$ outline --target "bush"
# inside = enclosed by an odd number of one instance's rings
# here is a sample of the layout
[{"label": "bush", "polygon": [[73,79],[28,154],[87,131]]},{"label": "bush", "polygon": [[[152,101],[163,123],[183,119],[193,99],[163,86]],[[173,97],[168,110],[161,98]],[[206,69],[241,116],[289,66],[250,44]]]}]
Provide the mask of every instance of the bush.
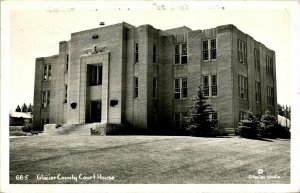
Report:
[{"label": "bush", "polygon": [[29,120],[25,120],[24,126],[22,127],[22,131],[25,132],[31,132],[32,130],[32,124]]},{"label": "bush", "polygon": [[276,121],[275,117],[270,114],[270,111],[266,111],[264,115],[262,116],[260,125],[261,127],[260,131],[259,132],[259,137],[264,138],[276,138],[276,124],[279,125],[276,122]]},{"label": "bush", "polygon": [[259,130],[260,129],[259,122],[254,116],[252,112],[248,111],[245,116],[244,119],[239,122],[239,125],[236,132],[237,132],[237,134],[241,136],[241,137],[254,139],[258,138]]}]

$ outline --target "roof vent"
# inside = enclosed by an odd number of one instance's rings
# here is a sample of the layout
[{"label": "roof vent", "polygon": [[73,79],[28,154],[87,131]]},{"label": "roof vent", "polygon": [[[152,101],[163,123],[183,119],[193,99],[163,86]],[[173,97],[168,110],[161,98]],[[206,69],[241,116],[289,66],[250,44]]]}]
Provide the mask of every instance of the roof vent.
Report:
[{"label": "roof vent", "polygon": [[105,26],[105,22],[100,22],[99,25],[101,26]]}]

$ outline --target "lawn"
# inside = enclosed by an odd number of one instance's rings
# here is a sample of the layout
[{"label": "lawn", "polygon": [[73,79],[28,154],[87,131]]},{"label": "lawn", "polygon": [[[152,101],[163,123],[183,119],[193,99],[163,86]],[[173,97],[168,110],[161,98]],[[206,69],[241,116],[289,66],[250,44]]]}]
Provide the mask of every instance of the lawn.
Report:
[{"label": "lawn", "polygon": [[201,138],[180,136],[73,136],[63,135],[65,136],[36,136],[10,139],[10,183],[46,184],[53,183],[94,183],[135,184],[139,183],[148,184],[204,184],[227,183],[265,184],[276,183],[290,183],[290,140],[279,139],[275,140],[254,140],[235,137],[229,138]]}]

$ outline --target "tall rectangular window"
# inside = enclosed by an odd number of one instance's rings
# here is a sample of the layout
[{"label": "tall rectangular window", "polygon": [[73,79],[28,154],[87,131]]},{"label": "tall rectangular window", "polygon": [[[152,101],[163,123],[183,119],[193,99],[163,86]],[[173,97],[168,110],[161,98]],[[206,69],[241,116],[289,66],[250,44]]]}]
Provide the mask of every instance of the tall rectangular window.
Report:
[{"label": "tall rectangular window", "polygon": [[157,78],[153,78],[153,89],[152,94],[154,99],[158,98],[157,97]]},{"label": "tall rectangular window", "polygon": [[202,41],[202,54],[203,60],[208,60],[209,59],[209,55],[208,52],[209,54],[208,49],[208,40],[204,40],[206,41]]},{"label": "tall rectangular window", "polygon": [[45,66],[44,64],[44,68],[43,72],[44,76],[43,80],[50,81],[51,79],[51,64],[46,64]]},{"label": "tall rectangular window", "polygon": [[187,64],[187,44],[182,44],[182,48],[181,52],[182,50],[181,55],[181,64]]},{"label": "tall rectangular window", "polygon": [[274,106],[274,88],[269,86],[267,86],[267,104],[270,106]]},{"label": "tall rectangular window", "polygon": [[64,102],[67,103],[68,91],[68,85],[65,85],[65,98]]},{"label": "tall rectangular window", "polygon": [[46,91],[43,91],[42,94],[42,106],[43,108],[47,108],[50,104],[50,90]]},{"label": "tall rectangular window", "polygon": [[217,96],[217,75],[211,75],[211,88],[212,96]]},{"label": "tall rectangular window", "polygon": [[266,57],[266,71],[267,75],[271,76],[272,78],[273,76],[273,61],[271,57],[267,56]]},{"label": "tall rectangular window", "polygon": [[182,129],[187,127],[188,126],[187,122],[187,118],[188,116],[186,112],[176,112],[178,113],[174,113],[173,124],[174,128],[177,129]]},{"label": "tall rectangular window", "polygon": [[260,59],[259,50],[258,49],[254,49],[254,56],[255,70],[258,70],[259,72],[260,68]]},{"label": "tall rectangular window", "polygon": [[176,99],[180,99],[181,98],[180,85],[180,81],[181,79],[180,78],[176,78],[174,81],[174,98]]},{"label": "tall rectangular window", "polygon": [[134,77],[134,97],[137,98],[138,96],[138,77]]},{"label": "tall rectangular window", "polygon": [[187,98],[188,91],[187,84],[188,84],[187,82],[187,78],[175,78],[174,81],[174,99],[180,99]]},{"label": "tall rectangular window", "polygon": [[260,82],[257,82],[256,80],[255,85],[255,94],[256,102],[259,103],[261,102],[261,86]]},{"label": "tall rectangular window", "polygon": [[175,64],[179,64],[180,62],[180,45],[175,45]]},{"label": "tall rectangular window", "polygon": [[238,61],[241,63],[245,63],[243,64],[247,63],[246,52],[246,45],[243,41],[239,40],[238,41]]},{"label": "tall rectangular window", "polygon": [[209,95],[209,76],[207,75],[205,76],[203,76],[203,90],[204,96],[208,97]]},{"label": "tall rectangular window", "polygon": [[217,94],[217,75],[204,75],[202,78],[203,92],[204,96],[209,97],[213,96],[217,96],[218,92]]},{"label": "tall rectangular window", "polygon": [[243,76],[239,75],[239,94],[240,98],[241,98],[246,100],[248,95],[248,85],[247,78]]},{"label": "tall rectangular window", "polygon": [[213,127],[218,127],[218,113],[215,111],[210,114],[210,119]]},{"label": "tall rectangular window", "polygon": [[66,72],[68,72],[69,64],[69,55],[66,55]]},{"label": "tall rectangular window", "polygon": [[204,61],[207,60],[212,60],[217,58],[217,50],[216,39],[212,39],[210,40],[206,40],[202,41],[202,57]]},{"label": "tall rectangular window", "polygon": [[89,65],[90,67],[90,86],[101,85],[102,85],[102,66],[98,65]]},{"label": "tall rectangular window", "polygon": [[185,43],[181,44],[175,45],[175,52],[174,56],[175,58],[174,57],[175,64],[187,64],[187,45],[188,44]]},{"label": "tall rectangular window", "polygon": [[134,51],[135,55],[135,60],[133,61],[138,62],[139,60],[139,48],[138,43],[135,43],[135,53]]},{"label": "tall rectangular window", "polygon": [[211,59],[216,59],[217,55],[216,43],[216,39],[212,39],[210,42],[210,49],[211,55]]},{"label": "tall rectangular window", "polygon": [[155,44],[153,44],[153,64],[156,64],[157,60],[157,48]]}]

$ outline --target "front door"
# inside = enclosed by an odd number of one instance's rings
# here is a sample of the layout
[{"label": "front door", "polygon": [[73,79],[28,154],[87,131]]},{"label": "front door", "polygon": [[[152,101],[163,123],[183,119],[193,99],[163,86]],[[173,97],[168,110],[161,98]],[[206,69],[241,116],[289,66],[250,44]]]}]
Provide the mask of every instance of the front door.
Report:
[{"label": "front door", "polygon": [[90,106],[90,114],[91,122],[101,122],[101,101],[99,100],[95,101],[91,101]]}]

